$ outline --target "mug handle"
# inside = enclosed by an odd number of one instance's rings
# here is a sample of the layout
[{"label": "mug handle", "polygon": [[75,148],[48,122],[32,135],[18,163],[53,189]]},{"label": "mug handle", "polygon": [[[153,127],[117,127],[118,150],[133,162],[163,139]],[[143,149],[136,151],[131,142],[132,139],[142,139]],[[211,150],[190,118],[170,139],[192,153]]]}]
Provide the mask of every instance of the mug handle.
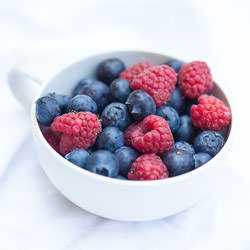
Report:
[{"label": "mug handle", "polygon": [[31,57],[23,59],[16,64],[8,73],[8,83],[11,90],[14,95],[17,99],[24,107],[28,109],[30,107],[36,96],[36,95],[41,87],[42,83],[49,79],[52,75],[62,67],[62,61],[56,61],[52,59],[48,56],[47,58]]}]

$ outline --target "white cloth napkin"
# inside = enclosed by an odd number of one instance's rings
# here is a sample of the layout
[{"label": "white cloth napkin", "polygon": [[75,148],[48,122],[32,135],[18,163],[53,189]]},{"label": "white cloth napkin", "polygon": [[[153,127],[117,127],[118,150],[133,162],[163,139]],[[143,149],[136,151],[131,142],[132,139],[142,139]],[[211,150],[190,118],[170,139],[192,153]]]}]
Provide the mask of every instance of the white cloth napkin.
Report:
[{"label": "white cloth napkin", "polygon": [[240,125],[233,157],[229,162],[247,170],[249,166],[247,159],[248,142],[246,134],[249,118],[239,114],[248,113],[244,101],[248,98],[238,98],[246,93],[247,74],[247,63],[248,25],[247,2],[216,1],[216,5],[211,1],[163,1],[159,0],[147,1],[99,1],[24,1],[11,0],[0,4],[0,28],[4,33],[0,48],[0,154],[0,248],[5,250],[84,249],[89,250],[100,249],[119,250],[128,249],[145,250],[149,249],[198,250],[218,249],[223,250],[250,250],[250,215],[249,183],[228,168],[217,191],[190,209],[172,217],[156,221],[141,223],[117,222],[98,217],[79,208],[64,198],[52,185],[42,170],[38,163],[30,131],[29,114],[13,97],[7,85],[7,71],[23,56],[29,54],[44,54],[49,49],[50,58],[64,58],[66,62],[103,49],[137,48],[158,51],[188,60],[205,60],[211,66],[214,78],[230,91],[230,96],[236,100],[237,111],[234,115]]}]

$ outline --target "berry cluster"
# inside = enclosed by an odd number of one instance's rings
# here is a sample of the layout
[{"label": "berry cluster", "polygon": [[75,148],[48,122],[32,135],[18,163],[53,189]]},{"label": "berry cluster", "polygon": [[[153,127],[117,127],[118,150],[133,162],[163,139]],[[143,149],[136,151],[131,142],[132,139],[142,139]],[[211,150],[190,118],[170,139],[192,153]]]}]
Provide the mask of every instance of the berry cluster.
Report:
[{"label": "berry cluster", "polygon": [[231,112],[224,102],[209,94],[214,86],[210,70],[206,63],[197,61],[185,64],[177,60],[170,60],[160,65],[156,65],[149,61],[140,62],[127,68],[119,58],[110,58],[101,62],[96,69],[96,77],[87,77],[79,80],[72,92],[72,97],[55,93],[50,93],[36,100],[36,116],[44,137],[53,149],[75,165],[97,174],[114,178],[134,180],[155,180],[180,175],[188,172],[203,165],[218,153],[225,143],[224,135],[231,121]]}]

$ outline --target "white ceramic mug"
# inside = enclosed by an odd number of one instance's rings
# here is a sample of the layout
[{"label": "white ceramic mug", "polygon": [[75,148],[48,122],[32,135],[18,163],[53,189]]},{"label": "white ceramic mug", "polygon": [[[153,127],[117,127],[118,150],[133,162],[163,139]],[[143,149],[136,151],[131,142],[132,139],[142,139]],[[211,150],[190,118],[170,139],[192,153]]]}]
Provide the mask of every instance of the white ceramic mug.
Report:
[{"label": "white ceramic mug", "polygon": [[[26,105],[32,104],[31,113],[32,131],[40,163],[50,180],[61,193],[75,204],[84,209],[100,216],[117,220],[132,221],[144,221],[157,219],[172,215],[190,207],[200,200],[215,187],[217,182],[222,180],[223,171],[225,171],[227,156],[232,144],[232,134],[234,126],[232,122],[228,139],[225,145],[222,149],[216,156],[203,166],[188,173],[175,177],[154,181],[129,181],[110,178],[95,174],[78,167],[66,160],[50,147],[43,136],[40,130],[36,119],[35,110],[35,100],[41,96],[45,95],[50,92],[55,92],[70,95],[74,87],[82,77],[94,76],[95,70],[98,63],[105,59],[115,57],[119,58],[125,62],[126,66],[129,66],[140,61],[148,60],[158,64],[162,63],[172,58],[168,56],[160,54],[141,51],[119,51],[117,52],[105,53],[92,56],[83,59],[70,65],[57,73],[52,77],[39,86],[34,80],[37,77],[30,72],[25,72],[26,67],[21,64],[17,65],[9,74],[9,81],[11,89],[19,100]],[[225,95],[216,84],[213,93],[221,99],[229,106],[231,106]]]}]

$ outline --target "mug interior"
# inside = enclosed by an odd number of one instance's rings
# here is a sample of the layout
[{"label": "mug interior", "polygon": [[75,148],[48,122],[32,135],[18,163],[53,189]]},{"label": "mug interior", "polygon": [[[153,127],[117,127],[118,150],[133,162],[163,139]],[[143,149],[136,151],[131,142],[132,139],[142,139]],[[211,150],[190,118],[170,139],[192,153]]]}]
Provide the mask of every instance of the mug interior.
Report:
[{"label": "mug interior", "polygon": [[[82,78],[87,77],[96,77],[96,70],[98,63],[106,59],[111,58],[119,58],[124,62],[126,67],[129,67],[138,62],[143,61],[150,61],[157,65],[158,64],[162,64],[167,61],[171,59],[176,59],[176,58],[160,54],[148,52],[139,51],[120,51],[114,52],[101,54],[85,58],[71,65],[55,75],[43,88],[37,98],[38,98],[52,92],[54,92],[71,96],[73,90],[76,85]],[[213,90],[211,93],[212,94],[220,99],[229,107],[231,106],[226,96],[220,87],[215,83]],[[227,140],[231,130],[231,124],[222,132]],[[34,111],[32,116],[36,116]],[[33,106],[33,111],[36,109]],[[190,174],[186,173],[185,175]]]}]

